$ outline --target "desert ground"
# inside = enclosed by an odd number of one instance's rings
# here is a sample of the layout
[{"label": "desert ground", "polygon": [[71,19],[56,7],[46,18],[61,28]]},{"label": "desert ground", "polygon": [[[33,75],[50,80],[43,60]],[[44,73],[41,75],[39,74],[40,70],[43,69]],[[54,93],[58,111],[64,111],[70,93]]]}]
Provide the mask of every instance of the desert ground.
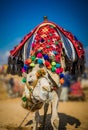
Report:
[{"label": "desert ground", "polygon": [[[0,81],[0,130],[32,130],[31,126],[32,126],[33,113],[30,113],[20,128],[19,126],[20,124],[28,112],[29,111],[23,108],[22,109],[21,102],[21,97],[17,98],[10,98],[6,92],[6,88],[4,87],[3,82]],[[76,101],[60,102],[58,108],[58,113],[60,120],[60,125],[58,130],[88,130],[88,90],[87,88],[84,92],[86,96],[86,100],[84,101]],[[51,113],[51,109],[50,106],[48,112],[47,116],[45,130],[52,130],[52,128],[50,122]],[[43,109],[40,110],[41,118],[40,123],[42,122],[43,116]],[[41,129],[40,127],[39,130]]]}]

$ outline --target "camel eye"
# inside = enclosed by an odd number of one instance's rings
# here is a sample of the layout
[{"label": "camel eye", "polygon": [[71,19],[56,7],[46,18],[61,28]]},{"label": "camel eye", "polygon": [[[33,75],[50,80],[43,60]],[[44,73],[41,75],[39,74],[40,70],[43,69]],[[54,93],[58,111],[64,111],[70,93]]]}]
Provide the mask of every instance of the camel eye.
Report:
[{"label": "camel eye", "polygon": [[49,82],[50,85],[53,85],[51,84],[53,83]]}]

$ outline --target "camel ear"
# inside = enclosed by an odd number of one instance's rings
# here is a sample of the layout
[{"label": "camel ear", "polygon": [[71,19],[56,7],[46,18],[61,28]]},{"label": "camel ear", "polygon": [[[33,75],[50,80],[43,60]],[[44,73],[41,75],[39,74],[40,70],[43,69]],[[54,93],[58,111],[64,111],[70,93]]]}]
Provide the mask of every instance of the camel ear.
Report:
[{"label": "camel ear", "polygon": [[22,75],[22,77],[27,78],[27,73],[23,72]]}]

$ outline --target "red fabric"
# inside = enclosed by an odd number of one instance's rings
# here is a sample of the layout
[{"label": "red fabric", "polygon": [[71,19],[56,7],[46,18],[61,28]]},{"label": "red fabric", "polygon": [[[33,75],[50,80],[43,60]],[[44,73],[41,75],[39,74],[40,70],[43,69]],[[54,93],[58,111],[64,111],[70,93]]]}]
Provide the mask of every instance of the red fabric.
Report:
[{"label": "red fabric", "polygon": [[[51,56],[53,56],[53,59],[56,59],[56,55],[53,55],[54,51],[57,52],[57,56],[60,58],[61,57],[62,47],[62,42],[59,42],[61,39],[58,33],[59,32],[57,32],[55,27],[48,24],[46,25],[42,26],[44,27],[39,28],[39,29],[36,33],[34,41],[32,51],[33,51],[33,55],[34,53],[35,55],[38,50],[42,50],[43,55],[44,54],[46,54],[50,57]],[[57,44],[54,43],[57,42]]]}]

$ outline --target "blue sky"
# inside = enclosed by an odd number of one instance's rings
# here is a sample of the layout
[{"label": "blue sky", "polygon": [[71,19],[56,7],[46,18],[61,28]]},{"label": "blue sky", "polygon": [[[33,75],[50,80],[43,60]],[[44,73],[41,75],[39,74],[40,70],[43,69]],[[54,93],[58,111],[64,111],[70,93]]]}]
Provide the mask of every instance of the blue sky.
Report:
[{"label": "blue sky", "polygon": [[5,58],[6,55],[8,55],[9,50],[13,49],[13,47],[19,43],[24,36],[28,33],[36,26],[43,21],[43,17],[44,15],[48,16],[48,18],[49,20],[54,22],[60,26],[70,31],[75,35],[76,35],[78,39],[82,42],[85,48],[88,47],[88,0],[43,0],[45,1],[41,0],[0,0],[0,63],[6,61]]}]

